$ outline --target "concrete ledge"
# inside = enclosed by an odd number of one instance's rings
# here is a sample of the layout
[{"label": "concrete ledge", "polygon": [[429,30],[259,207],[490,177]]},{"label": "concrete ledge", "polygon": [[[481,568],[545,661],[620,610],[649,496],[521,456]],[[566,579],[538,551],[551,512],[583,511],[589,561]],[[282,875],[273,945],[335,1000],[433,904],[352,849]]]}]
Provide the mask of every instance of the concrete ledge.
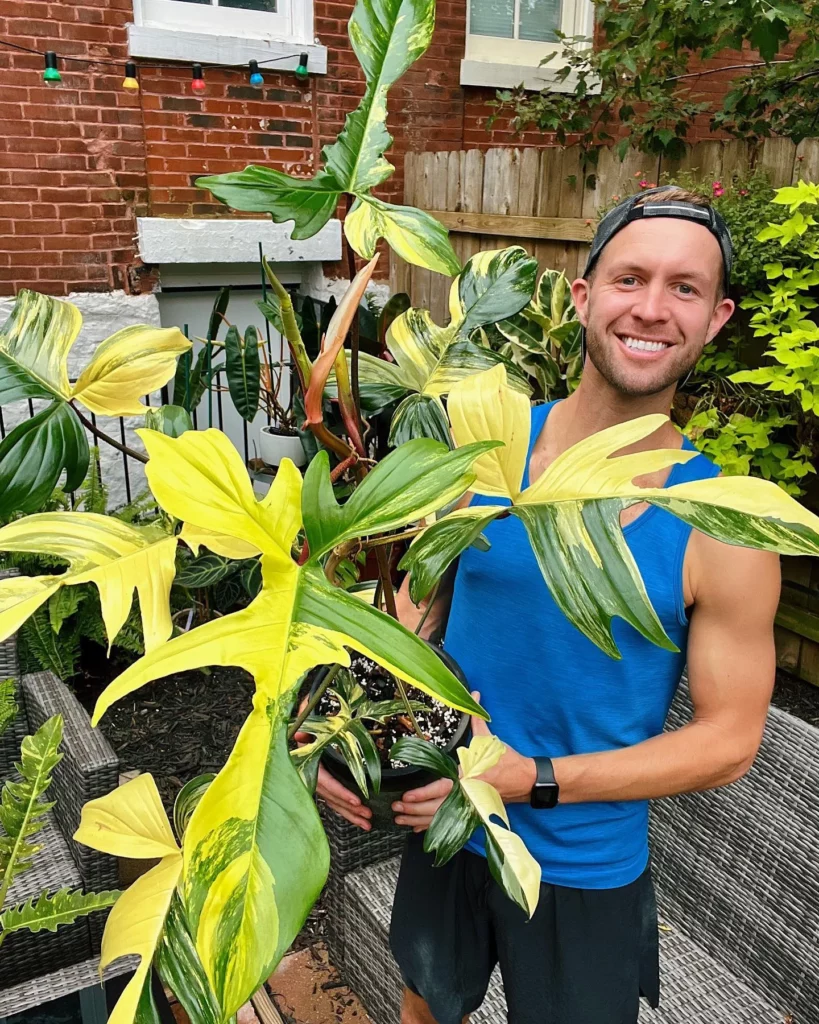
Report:
[{"label": "concrete ledge", "polygon": [[327,74],[327,47],[311,43],[199,33],[155,26],[129,24],[127,28],[129,53],[133,57],[186,61],[210,64],[247,65],[252,58],[261,63],[277,57],[292,55],[287,59],[264,66],[260,70],[295,70],[299,62],[299,53],[308,53],[308,71],[315,74]]},{"label": "concrete ledge", "polygon": [[[554,73],[560,65],[529,66],[518,64],[495,63],[491,61],[463,59],[460,65],[460,85],[465,86],[477,86],[514,89],[522,84],[525,89],[536,91],[548,90],[553,92],[568,93],[574,92],[578,77],[571,73],[564,81],[556,80]],[[587,91],[592,94],[601,91],[598,83]]]},{"label": "concrete ledge", "polygon": [[315,236],[305,240],[291,240],[291,224],[277,224],[268,219],[137,218],[140,257],[147,264],[253,263],[258,260],[258,246],[261,241],[264,254],[273,262],[334,261],[341,258],[341,225],[337,219],[330,220]]}]

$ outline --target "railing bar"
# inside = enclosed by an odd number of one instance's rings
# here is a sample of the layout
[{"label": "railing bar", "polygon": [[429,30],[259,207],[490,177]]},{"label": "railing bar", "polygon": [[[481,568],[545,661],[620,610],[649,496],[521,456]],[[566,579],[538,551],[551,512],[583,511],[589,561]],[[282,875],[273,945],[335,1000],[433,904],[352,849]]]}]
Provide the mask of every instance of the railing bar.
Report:
[{"label": "railing bar", "polygon": [[[126,500],[130,505],[131,499],[131,493],[130,474],[127,455],[124,451],[122,455],[125,473]],[[124,446],[127,444],[126,437],[125,426],[123,417],[119,417],[120,431],[121,441]]]}]

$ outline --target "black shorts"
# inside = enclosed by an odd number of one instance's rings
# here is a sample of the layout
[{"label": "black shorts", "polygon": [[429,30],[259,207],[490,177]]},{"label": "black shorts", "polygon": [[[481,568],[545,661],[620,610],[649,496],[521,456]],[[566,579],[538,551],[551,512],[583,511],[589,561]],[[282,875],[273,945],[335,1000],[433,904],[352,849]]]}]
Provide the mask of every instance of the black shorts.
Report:
[{"label": "black shorts", "polygon": [[391,947],[407,987],[425,1000],[438,1024],[460,1024],[463,1016],[476,1011],[483,1001],[493,969],[499,963],[503,979],[510,1024],[637,1024],[640,994],[655,1008],[659,1001],[658,934],[656,905],[649,867],[634,883],[613,889],[580,889],[542,883],[538,907],[530,922],[492,879],[485,858],[467,851],[458,852],[444,867],[434,868],[432,856],[423,852],[423,835],[412,834],[402,860],[391,924]]}]

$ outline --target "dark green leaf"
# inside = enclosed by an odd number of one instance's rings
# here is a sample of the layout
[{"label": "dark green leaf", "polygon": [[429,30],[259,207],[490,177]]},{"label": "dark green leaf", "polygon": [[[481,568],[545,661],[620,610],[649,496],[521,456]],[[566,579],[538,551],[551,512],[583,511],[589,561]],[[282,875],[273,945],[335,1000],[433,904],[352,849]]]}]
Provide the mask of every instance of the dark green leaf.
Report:
[{"label": "dark green leaf", "polygon": [[303,519],[313,562],[343,540],[399,528],[441,507],[467,490],[474,479],[472,464],[481,454],[499,446],[500,442],[477,442],[449,452],[442,443],[425,438],[408,442],[392,452],[367,475],[343,507],[339,505],[334,495],[329,473],[329,459],[320,452],[307,469],[302,496]]},{"label": "dark green leaf", "polygon": [[181,568],[176,574],[175,583],[185,587],[200,588],[212,586],[237,571],[239,564],[235,561],[213,553],[209,552],[197,557]]},{"label": "dark green leaf", "polygon": [[195,948],[180,896],[174,893],[156,954],[155,962],[161,979],[171,989],[191,1021],[201,1024],[223,1024],[224,1018]]},{"label": "dark green leaf", "polygon": [[391,750],[391,758],[431,771],[437,775],[457,781],[459,776],[457,763],[436,745],[417,736],[409,736],[396,741]]},{"label": "dark green leaf", "polygon": [[380,790],[381,778],[381,762],[380,755],[370,734],[365,725],[359,720],[353,719],[349,726],[349,731],[356,740],[360,749],[367,772],[371,782],[373,794],[378,794]]},{"label": "dark green leaf", "polygon": [[512,316],[529,303],[535,289],[538,261],[529,256],[522,247],[514,246],[495,253],[479,253],[468,261],[458,280],[458,294],[462,318],[459,329],[465,335],[485,324],[494,323]]},{"label": "dark green leaf", "polygon": [[417,603],[425,597],[455,558],[476,540],[489,523],[499,515],[497,509],[481,515],[482,506],[474,506],[474,516],[445,517],[429,527],[410,547],[399,563],[399,568],[407,570],[410,574],[410,595],[413,602]]},{"label": "dark green leaf", "polygon": [[433,817],[424,839],[424,851],[435,853],[435,866],[442,866],[463,847],[481,823],[480,817],[465,796],[460,785],[455,781],[452,789]]},{"label": "dark green leaf", "polygon": [[452,447],[449,425],[445,412],[439,399],[421,394],[410,394],[399,404],[392,417],[388,441],[390,447],[396,447],[412,439],[423,437],[430,438]]},{"label": "dark green leaf", "polygon": [[85,432],[73,410],[64,401],[56,400],[49,406],[13,429],[0,444],[0,516],[6,517],[15,512],[33,513],[39,511],[55,489],[63,470],[66,475],[63,487],[68,491],[76,490],[86,477],[89,463],[89,448]]},{"label": "dark green leaf", "polygon": [[295,178],[272,168],[251,165],[240,171],[196,179],[196,187],[210,190],[217,199],[237,210],[269,213],[275,222],[295,221],[291,236],[295,240],[307,239],[317,233],[334,214],[342,190],[331,174],[321,170],[313,179]]},{"label": "dark green leaf", "polygon": [[194,429],[190,414],[184,407],[175,405],[164,405],[158,408],[147,408],[145,415],[145,426],[150,429],[156,430],[170,437],[178,437],[186,431]]},{"label": "dark green leaf", "polygon": [[247,559],[240,563],[239,578],[241,583],[246,593],[251,599],[257,596],[262,586],[261,567],[261,563],[259,559]]},{"label": "dark green leaf", "polygon": [[248,325],[243,338],[235,326],[231,326],[228,330],[225,339],[225,368],[229,392],[235,408],[241,417],[248,422],[252,422],[259,408],[261,367],[258,344],[258,334],[255,327]]},{"label": "dark green leaf", "polygon": [[230,292],[230,287],[222,287],[219,291],[213,306],[209,321],[207,336],[208,341],[216,340],[229,304]]}]

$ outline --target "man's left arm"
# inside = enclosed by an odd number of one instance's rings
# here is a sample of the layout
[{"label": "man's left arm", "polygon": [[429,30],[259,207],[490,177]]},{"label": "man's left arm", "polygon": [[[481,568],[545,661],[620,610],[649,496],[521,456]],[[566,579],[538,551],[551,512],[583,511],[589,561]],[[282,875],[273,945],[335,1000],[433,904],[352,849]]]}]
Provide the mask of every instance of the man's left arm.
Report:
[{"label": "man's left arm", "polygon": [[[594,801],[641,800],[718,787],[739,779],[752,765],[760,744],[775,677],[775,655],[773,624],[780,592],[779,558],[775,554],[727,545],[696,533],[688,576],[694,600],[687,650],[688,677],[694,712],[691,722],[681,728],[619,750],[558,758],[553,761],[562,803]],[[524,794],[510,795],[511,799],[525,799]]]}]

